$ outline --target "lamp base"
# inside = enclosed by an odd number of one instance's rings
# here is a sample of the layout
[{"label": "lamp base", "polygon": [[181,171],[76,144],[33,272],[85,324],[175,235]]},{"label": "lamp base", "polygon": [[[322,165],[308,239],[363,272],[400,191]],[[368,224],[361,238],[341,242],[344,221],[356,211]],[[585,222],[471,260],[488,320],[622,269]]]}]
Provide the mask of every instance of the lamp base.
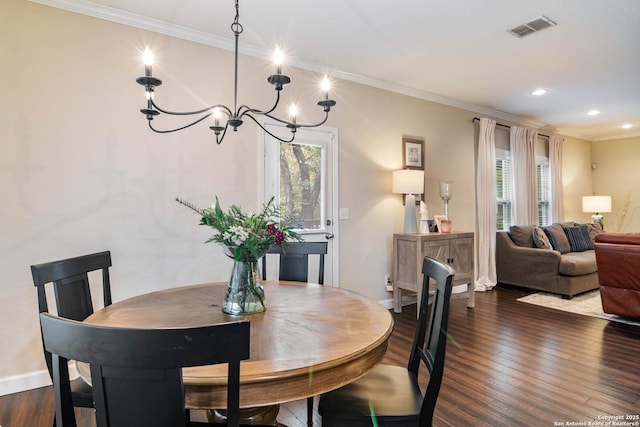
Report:
[{"label": "lamp base", "polygon": [[406,194],[405,205],[404,230],[404,234],[417,234],[417,218],[415,200],[415,195],[411,194]]},{"label": "lamp base", "polygon": [[592,215],[593,224],[598,228],[601,230],[604,230],[603,216],[596,213],[597,214]]}]

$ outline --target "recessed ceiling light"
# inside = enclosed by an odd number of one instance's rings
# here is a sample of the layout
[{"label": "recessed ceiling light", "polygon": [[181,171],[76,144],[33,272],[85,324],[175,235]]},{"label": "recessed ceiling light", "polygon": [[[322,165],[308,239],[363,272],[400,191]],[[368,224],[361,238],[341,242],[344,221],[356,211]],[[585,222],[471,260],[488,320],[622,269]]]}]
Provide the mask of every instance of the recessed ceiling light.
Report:
[{"label": "recessed ceiling light", "polygon": [[621,126],[621,127],[625,129],[629,129],[629,128],[633,127],[633,125],[628,123]]},{"label": "recessed ceiling light", "polygon": [[535,96],[541,96],[546,94],[547,92],[547,90],[542,88],[540,88],[535,90],[534,91],[530,93]]},{"label": "recessed ceiling light", "polygon": [[600,114],[602,112],[596,109],[594,109],[589,111],[586,113],[590,116],[596,116]]}]

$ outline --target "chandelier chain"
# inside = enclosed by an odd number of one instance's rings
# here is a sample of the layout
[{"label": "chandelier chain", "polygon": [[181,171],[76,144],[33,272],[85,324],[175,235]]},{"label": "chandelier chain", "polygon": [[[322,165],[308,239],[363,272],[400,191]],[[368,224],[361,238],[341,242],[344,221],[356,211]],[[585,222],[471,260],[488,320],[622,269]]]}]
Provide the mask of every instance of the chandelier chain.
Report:
[{"label": "chandelier chain", "polygon": [[235,5],[236,12],[234,21],[231,25],[231,29],[234,34],[237,35],[241,34],[243,31],[243,27],[239,22],[239,2],[240,1],[236,0]]}]

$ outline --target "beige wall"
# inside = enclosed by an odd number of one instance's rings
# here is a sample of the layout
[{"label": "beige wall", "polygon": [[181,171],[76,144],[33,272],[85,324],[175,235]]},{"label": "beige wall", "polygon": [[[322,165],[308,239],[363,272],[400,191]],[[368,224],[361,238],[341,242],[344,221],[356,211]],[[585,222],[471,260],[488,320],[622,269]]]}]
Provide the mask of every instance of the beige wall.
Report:
[{"label": "beige wall", "polygon": [[635,137],[594,142],[592,146],[592,160],[596,167],[592,172],[593,178],[593,189],[595,195],[612,195],[612,213],[604,214],[605,229],[609,231],[640,232],[640,169],[637,164],[640,159],[640,136]]},{"label": "beige wall", "polygon": [[564,217],[565,221],[587,222],[591,222],[590,214],[582,212],[582,196],[591,194],[592,190],[591,163],[591,143],[586,141],[564,136],[563,149],[563,175]]},{"label": "beige wall", "polygon": [[[157,99],[177,108],[199,107],[198,94],[210,102],[231,99],[232,53],[205,46],[20,0],[4,0],[0,5],[0,79],[3,83],[0,114],[0,263],[0,342],[7,343],[0,354],[0,380],[44,369],[38,326],[36,297],[28,268],[31,264],[109,249],[113,255],[112,282],[114,301],[154,290],[193,283],[227,280],[231,264],[217,246],[201,244],[210,234],[196,223],[199,219],[173,201],[177,194],[204,206],[217,194],[224,203],[256,209],[258,196],[258,131],[250,122],[218,146],[206,125],[171,135],[158,135],[149,131],[138,109],[143,107],[143,89],[133,81],[143,72],[139,54],[146,44],[152,45],[158,64],[153,70],[166,78]],[[340,80],[334,89],[338,104],[327,123],[339,129],[339,176],[340,206],[350,208],[350,219],[340,222],[340,286],[385,301],[391,297],[383,288],[383,274],[391,272],[392,233],[402,231],[403,209],[400,196],[391,194],[390,171],[401,168],[402,135],[425,138],[426,199],[431,215],[443,213],[443,204],[437,193],[438,180],[455,180],[454,196],[449,207],[455,230],[475,229],[474,148],[474,113]],[[590,191],[590,144],[568,138],[565,147],[566,209],[572,214],[578,210],[576,198]],[[263,82],[271,67],[258,59],[242,57],[240,99],[263,106],[271,103],[272,90]],[[315,84],[317,74],[291,69],[293,84],[284,91],[295,96]]]}]

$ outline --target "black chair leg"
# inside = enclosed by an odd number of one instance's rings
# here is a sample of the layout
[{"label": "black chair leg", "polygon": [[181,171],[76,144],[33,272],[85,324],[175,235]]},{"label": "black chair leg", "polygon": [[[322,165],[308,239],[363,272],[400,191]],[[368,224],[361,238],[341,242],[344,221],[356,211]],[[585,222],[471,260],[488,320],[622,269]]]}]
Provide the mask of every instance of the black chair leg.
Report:
[{"label": "black chair leg", "polygon": [[314,398],[310,396],[307,400],[307,426],[312,427],[313,425],[313,416],[314,402]]}]

